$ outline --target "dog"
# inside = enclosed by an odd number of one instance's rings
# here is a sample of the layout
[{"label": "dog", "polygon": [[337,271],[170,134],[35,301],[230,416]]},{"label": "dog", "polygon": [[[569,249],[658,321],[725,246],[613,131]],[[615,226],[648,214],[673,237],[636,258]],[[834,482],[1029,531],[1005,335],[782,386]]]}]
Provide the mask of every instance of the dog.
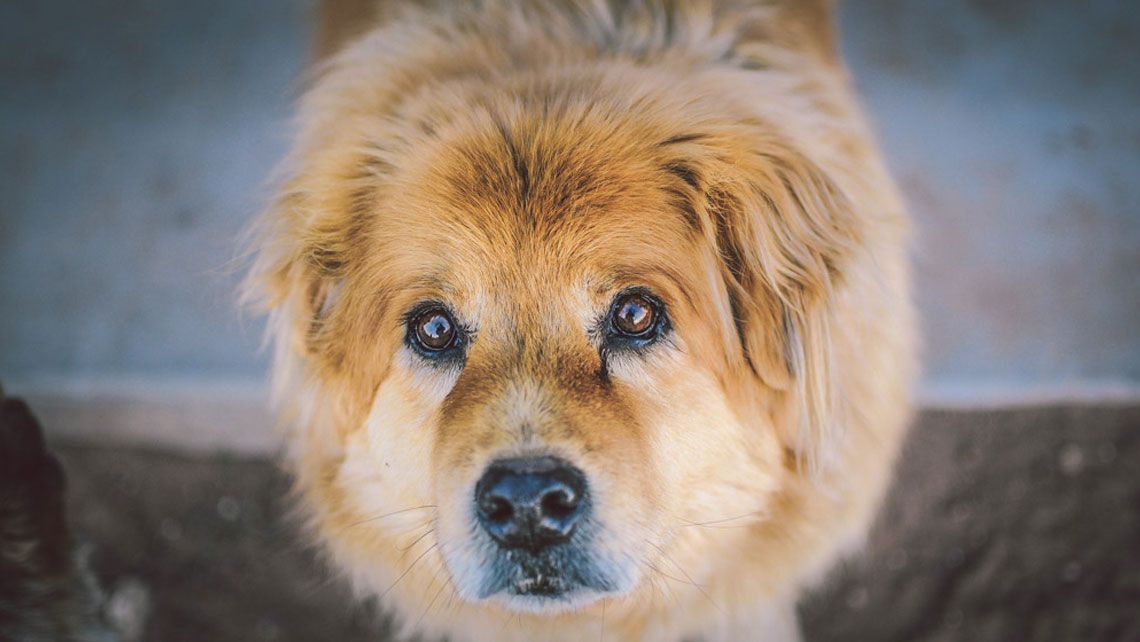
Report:
[{"label": "dog", "polygon": [[260,223],[248,287],[266,312],[274,353],[272,374],[301,505],[318,540],[364,599],[379,600],[407,637],[456,640],[795,640],[795,601],[841,556],[857,549],[884,493],[911,411],[917,337],[908,284],[909,219],[860,113],[835,41],[827,0],[583,0],[450,2],[326,3],[317,48],[323,58],[300,103],[297,136],[277,197]]}]

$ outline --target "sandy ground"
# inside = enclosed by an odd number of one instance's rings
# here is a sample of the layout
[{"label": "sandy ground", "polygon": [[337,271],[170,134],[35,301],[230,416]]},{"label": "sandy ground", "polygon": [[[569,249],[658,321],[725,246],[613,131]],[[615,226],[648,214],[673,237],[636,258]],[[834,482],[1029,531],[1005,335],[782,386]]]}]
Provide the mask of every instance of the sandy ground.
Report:
[{"label": "sandy ground", "polygon": [[[973,412],[928,411],[919,417],[900,464],[898,481],[871,536],[866,553],[844,565],[801,608],[808,642],[910,640],[1140,640],[1140,405]],[[93,444],[65,443],[55,445],[70,475],[70,508],[75,529],[90,542],[90,560],[123,620],[139,625],[138,639],[165,642],[388,640],[382,616],[347,599],[347,591],[304,545],[288,515],[287,480],[269,461],[259,459],[193,458],[168,453],[113,449]]]}]

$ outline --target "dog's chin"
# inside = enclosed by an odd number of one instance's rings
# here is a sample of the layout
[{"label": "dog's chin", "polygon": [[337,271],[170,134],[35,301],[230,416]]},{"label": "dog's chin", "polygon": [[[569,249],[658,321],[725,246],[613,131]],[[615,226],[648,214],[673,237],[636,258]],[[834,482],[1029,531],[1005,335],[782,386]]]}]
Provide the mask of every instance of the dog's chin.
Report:
[{"label": "dog's chin", "polygon": [[[618,566],[604,562],[574,546],[562,546],[536,553],[522,550],[487,550],[482,562],[474,566],[458,565],[470,572],[456,577],[461,593],[476,603],[492,603],[508,611],[539,615],[551,615],[583,608],[604,598],[624,595],[633,584],[632,578],[625,577]],[[464,576],[475,581],[469,583],[464,581]]]},{"label": "dog's chin", "polygon": [[583,608],[613,594],[586,588],[567,588],[550,583],[544,578],[522,587],[515,587],[488,597],[484,600],[494,603],[508,611],[537,615],[554,615]]},{"label": "dog's chin", "polygon": [[496,556],[480,592],[480,599],[494,602],[510,611],[538,614],[554,614],[584,607],[605,597],[620,593],[620,588],[615,580],[588,560],[577,560],[570,556],[526,553],[512,551]]}]

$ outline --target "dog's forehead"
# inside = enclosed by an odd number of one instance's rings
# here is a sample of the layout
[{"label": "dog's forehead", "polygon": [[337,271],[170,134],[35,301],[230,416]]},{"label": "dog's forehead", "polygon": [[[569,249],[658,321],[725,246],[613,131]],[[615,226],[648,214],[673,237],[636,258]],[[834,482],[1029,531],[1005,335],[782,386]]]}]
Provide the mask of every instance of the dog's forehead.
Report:
[{"label": "dog's forehead", "polygon": [[384,223],[388,251],[415,257],[403,262],[412,271],[430,272],[441,285],[487,298],[497,292],[540,300],[559,290],[597,297],[630,282],[665,281],[692,262],[693,247],[699,236],[680,190],[677,176],[645,141],[625,139],[613,130],[605,136],[581,127],[576,130],[520,125],[512,128],[499,125],[433,141],[421,151],[396,196],[402,214]]}]

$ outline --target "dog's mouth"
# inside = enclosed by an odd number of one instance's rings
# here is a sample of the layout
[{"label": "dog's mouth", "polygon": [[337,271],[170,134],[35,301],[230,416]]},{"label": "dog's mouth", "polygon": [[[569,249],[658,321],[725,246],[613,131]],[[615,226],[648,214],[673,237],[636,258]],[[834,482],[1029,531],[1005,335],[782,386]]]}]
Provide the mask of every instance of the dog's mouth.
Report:
[{"label": "dog's mouth", "polygon": [[509,556],[523,559],[507,561],[508,565],[514,562],[515,566],[510,574],[505,587],[507,594],[523,596],[529,595],[556,598],[561,596],[572,590],[576,582],[567,578],[568,573],[547,556],[524,555]]},{"label": "dog's mouth", "polygon": [[547,576],[538,575],[526,578],[518,582],[511,590],[511,594],[522,596],[559,597],[566,592],[566,588],[562,582],[558,579]]},{"label": "dog's mouth", "polygon": [[516,606],[517,598],[531,598],[535,604],[522,606],[527,609],[534,606],[546,607],[561,602],[576,605],[615,590],[615,584],[592,558],[579,546],[569,543],[537,552],[522,550],[504,550],[494,555],[486,574],[487,579],[481,592],[480,598],[502,598]]},{"label": "dog's mouth", "polygon": [[505,591],[508,595],[523,596],[533,596],[557,599],[573,592],[576,586],[567,582],[562,575],[531,569],[522,569],[521,573],[509,583]]}]

